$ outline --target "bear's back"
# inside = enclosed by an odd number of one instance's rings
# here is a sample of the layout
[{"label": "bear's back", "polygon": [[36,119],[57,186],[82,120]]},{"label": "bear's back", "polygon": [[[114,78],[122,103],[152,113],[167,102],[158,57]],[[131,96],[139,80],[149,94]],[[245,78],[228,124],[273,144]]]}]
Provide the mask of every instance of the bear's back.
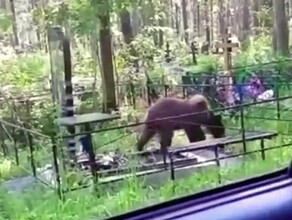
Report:
[{"label": "bear's back", "polygon": [[148,112],[148,116],[152,118],[152,120],[156,118],[167,117],[174,116],[184,113],[191,111],[189,109],[190,105],[184,100],[176,98],[161,98],[153,105],[149,108]]},{"label": "bear's back", "polygon": [[151,121],[163,118],[173,117],[183,115],[185,115],[179,118],[168,119],[151,123],[154,127],[163,127],[171,129],[174,127],[180,127],[190,122],[196,122],[200,123],[206,121],[205,115],[199,114],[201,115],[192,114],[194,113],[203,111],[208,110],[208,103],[204,96],[199,96],[198,94],[197,98],[192,98],[188,100],[184,100],[176,98],[162,98],[157,101],[154,105],[149,108],[146,121]]},{"label": "bear's back", "polygon": [[199,112],[201,111],[205,111],[210,109],[210,106],[208,101],[206,97],[202,95],[198,94],[197,94],[193,96],[188,100],[189,105],[191,105],[191,108],[196,109],[195,111]]}]

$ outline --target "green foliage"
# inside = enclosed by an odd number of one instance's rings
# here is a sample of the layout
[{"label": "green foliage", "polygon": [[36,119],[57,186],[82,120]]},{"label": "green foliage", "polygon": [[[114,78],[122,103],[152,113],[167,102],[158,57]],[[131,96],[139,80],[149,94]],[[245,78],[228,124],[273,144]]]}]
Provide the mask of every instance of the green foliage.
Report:
[{"label": "green foliage", "polygon": [[83,54],[79,54],[77,57],[76,64],[75,62],[74,68],[75,72],[79,74],[77,75],[88,76],[93,76],[94,72],[94,62],[92,58],[84,50],[84,52]]},{"label": "green foliage", "polygon": [[[13,159],[3,158],[1,155],[0,157],[0,184],[2,181],[9,180],[15,178],[24,176],[28,175],[28,173],[26,169],[22,169],[21,167],[17,166],[16,165]],[[23,167],[27,166],[29,164],[22,164]]]},{"label": "green foliage", "polygon": [[[271,43],[272,41],[271,36],[265,34],[261,34],[255,38],[251,41],[249,45],[247,45],[246,49],[239,54],[234,61],[236,67],[242,67],[235,70],[235,71],[239,76],[239,80],[248,75],[250,75],[254,72],[260,70],[271,70],[276,69],[282,73],[286,71],[290,72],[292,67],[290,62],[284,62],[287,58],[279,56],[275,53],[271,47]],[[244,66],[257,65],[256,67],[246,67]],[[272,64],[265,64],[270,63]]]},{"label": "green foliage", "polygon": [[128,152],[134,150],[134,147],[137,140],[136,139],[135,133],[128,133],[130,132],[125,129],[121,129],[123,130],[114,130],[100,133],[93,135],[93,140],[94,146],[97,152],[102,153],[108,154],[108,153],[117,151],[120,152]]},{"label": "green foliage", "polygon": [[49,26],[60,25],[64,25],[64,24],[68,19],[68,6],[66,2],[57,2],[59,3],[54,3],[54,5],[46,5],[46,7],[45,8],[41,7],[37,7],[33,9],[33,16],[34,22],[39,28],[42,32],[45,32],[47,27]]},{"label": "green foliage", "polygon": [[203,54],[198,57],[198,65],[189,67],[190,71],[191,71],[196,74],[196,73],[200,73],[204,72],[207,73],[211,73],[217,70],[222,68],[222,64],[219,61],[219,60],[218,56],[214,55],[203,55]]},{"label": "green foliage", "polygon": [[52,136],[56,133],[55,119],[57,115],[55,107],[48,103],[45,103],[43,107],[34,108],[32,114],[32,118],[37,118],[37,120],[33,120],[33,123],[34,127],[39,129],[45,135]]},{"label": "green foliage", "polygon": [[259,22],[260,26],[263,27],[267,27],[269,28],[273,26],[272,10],[273,10],[272,8],[266,5],[264,5],[260,8],[262,9],[258,12],[257,11],[257,15]]},{"label": "green foliage", "polygon": [[12,32],[12,16],[10,15],[5,14],[0,12],[0,31],[3,33],[8,33]]},{"label": "green foliage", "polygon": [[162,55],[162,50],[156,47],[153,40],[153,32],[155,32],[154,28],[152,27],[148,27],[143,28],[141,31],[135,38],[131,43],[131,44],[136,51],[138,59],[144,62],[145,67],[152,67],[153,65],[154,58]]},{"label": "green foliage", "polygon": [[70,0],[69,2],[68,0],[69,16],[70,25],[77,34],[82,36],[83,35],[90,34],[98,28],[99,22],[97,15],[97,13],[96,8],[92,7],[92,3],[90,1],[86,0]]},{"label": "green foliage", "polygon": [[2,162],[1,160],[0,167],[0,179],[5,179],[6,176],[8,176],[11,170],[12,162],[6,159],[5,158]]},{"label": "green foliage", "polygon": [[[171,56],[175,57],[178,60],[179,64],[184,65],[182,66],[188,65],[192,62],[191,57],[191,53],[190,55],[191,50],[189,46],[184,42],[179,41],[174,35],[169,42],[170,42],[171,48],[170,48],[172,52],[171,51]],[[168,34],[165,35],[168,36]]]},{"label": "green foliage", "polygon": [[275,60],[275,55],[271,47],[271,37],[267,35],[262,34],[255,38],[246,49],[246,50],[241,52],[235,60],[234,62],[236,67],[237,66],[243,66],[247,65],[263,63],[273,61]]},{"label": "green foliage", "polygon": [[0,80],[2,85],[13,85],[21,90],[20,91],[30,90],[33,84],[39,82],[43,82],[43,77],[48,76],[47,65],[46,60],[39,56],[40,55],[34,54],[36,55],[31,55],[24,57],[19,57],[14,59],[6,60],[1,61],[0,66]]},{"label": "green foliage", "polygon": [[157,83],[163,83],[162,80],[165,74],[165,72],[163,68],[159,66],[157,66],[155,65],[151,71],[149,73],[150,78]]}]

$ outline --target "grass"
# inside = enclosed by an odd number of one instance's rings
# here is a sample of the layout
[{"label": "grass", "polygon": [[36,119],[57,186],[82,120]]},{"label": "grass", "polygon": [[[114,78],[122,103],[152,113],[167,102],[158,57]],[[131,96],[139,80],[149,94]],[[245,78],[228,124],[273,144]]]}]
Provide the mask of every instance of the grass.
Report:
[{"label": "grass", "polygon": [[[245,156],[241,164],[230,168],[209,168],[200,173],[196,173],[186,178],[177,180],[174,182],[168,181],[160,187],[147,186],[142,180],[138,180],[134,177],[125,181],[118,188],[114,188],[107,186],[102,186],[99,191],[99,196],[96,196],[91,189],[81,190],[66,194],[65,202],[62,202],[57,198],[56,193],[40,187],[21,194],[17,193],[0,192],[0,219],[16,219],[20,220],[29,219],[39,219],[43,220],[60,219],[68,220],[94,218],[100,219],[120,213],[175,198],[219,186],[218,179],[219,172],[222,179],[222,184],[226,184],[277,169],[288,165],[290,161],[292,150],[290,147],[271,150],[266,152],[266,160],[262,160],[260,154]],[[292,123],[264,120],[258,120],[246,118],[245,124],[248,129],[276,131],[282,133],[290,133]],[[269,105],[264,105],[262,109],[250,109],[245,111],[247,117],[255,116],[269,118],[274,117],[277,111],[273,110],[268,110]],[[97,142],[103,144],[113,139],[126,132],[113,131],[95,137]],[[267,147],[279,145],[291,142],[291,138],[284,135],[280,135],[276,139],[265,142]],[[108,151],[117,146],[128,146],[135,141],[130,135],[120,142],[108,145],[109,149],[104,145],[104,150]],[[13,175],[13,168],[7,169],[9,162],[6,161],[1,163],[0,170],[6,176]],[[240,122],[233,121],[226,119],[226,127],[238,127]],[[259,141],[248,144],[248,150],[260,149]],[[242,144],[232,145],[232,152],[242,152]],[[283,118],[292,118],[291,112],[282,113]]]},{"label": "grass", "polygon": [[[10,152],[10,153],[7,157],[1,156],[0,157],[0,181],[8,180],[16,178],[23,177],[29,175],[32,171],[30,157],[30,153],[28,148],[27,146],[26,150],[21,149],[20,148],[18,153],[19,157],[19,166],[16,165],[15,157],[14,152]],[[34,159],[36,167],[38,168],[42,167],[51,162],[52,156],[51,150],[49,146],[44,147],[39,144],[35,144]],[[7,143],[8,149],[13,149],[13,147],[11,143]],[[41,140],[37,140],[40,142],[41,144]]]},{"label": "grass", "polygon": [[[265,161],[257,160],[257,161],[248,159],[240,166],[229,169],[222,169],[219,171],[218,168],[205,170],[201,175],[195,174],[185,179],[179,180],[173,183],[169,182],[165,183],[161,188],[154,188],[147,186],[133,178],[125,181],[119,190],[115,190],[104,187],[99,191],[103,192],[100,197],[96,197],[90,190],[85,190],[73,192],[67,195],[65,202],[61,202],[54,193],[40,188],[29,191],[21,195],[14,193],[0,192],[0,198],[2,219],[16,219],[20,220],[29,219],[40,219],[44,220],[57,219],[71,220],[76,219],[84,219],[92,217],[99,218],[110,216],[130,210],[181,196],[212,188],[218,186],[218,172],[220,173],[224,184],[237,180],[271,171],[284,166],[290,161],[291,149],[278,149],[267,153],[267,158]],[[175,191],[172,189],[175,184]]]}]

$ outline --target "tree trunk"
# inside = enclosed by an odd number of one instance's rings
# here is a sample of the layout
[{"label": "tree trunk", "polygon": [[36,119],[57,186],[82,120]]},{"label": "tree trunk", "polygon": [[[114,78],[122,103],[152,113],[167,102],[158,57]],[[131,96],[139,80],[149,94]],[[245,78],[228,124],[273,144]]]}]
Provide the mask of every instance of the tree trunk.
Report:
[{"label": "tree trunk", "polygon": [[113,64],[112,53],[111,34],[110,31],[110,22],[109,15],[108,13],[100,17],[100,21],[101,25],[100,32],[100,41],[101,59],[102,67],[103,71],[102,71],[104,94],[104,111],[115,110],[117,106],[116,103],[115,89],[114,76]]},{"label": "tree trunk", "polygon": [[133,32],[131,23],[130,14],[128,10],[124,8],[120,14],[121,28],[121,30],[123,34],[124,40],[126,44],[130,44],[133,39]]},{"label": "tree trunk", "polygon": [[5,9],[6,5],[5,1],[7,0],[0,0],[0,7],[1,9]]},{"label": "tree trunk", "polygon": [[152,1],[150,0],[149,3],[150,4],[144,4],[144,2],[143,1],[139,1],[139,7],[143,9],[141,9],[139,10],[141,14],[142,19],[143,27],[146,26],[151,25],[152,11],[153,8],[151,4],[152,4]]},{"label": "tree trunk", "polygon": [[289,5],[290,5],[288,1],[286,0],[285,5],[285,11],[287,18],[291,15],[290,14]]},{"label": "tree trunk", "polygon": [[139,10],[137,6],[134,6],[132,11],[131,18],[131,22],[132,26],[133,36],[136,36],[138,33],[141,27],[141,18],[139,14]]},{"label": "tree trunk", "polygon": [[241,0],[237,0],[236,5],[236,12],[235,19],[236,33],[239,39],[240,39],[241,34],[242,30],[242,21],[241,23],[242,17],[242,11]]},{"label": "tree trunk", "polygon": [[207,48],[206,48],[208,52],[209,50],[209,48],[211,44],[210,33],[209,19],[208,15],[209,17],[208,0],[205,0],[205,26],[206,36]]},{"label": "tree trunk", "polygon": [[242,40],[244,41],[248,39],[250,28],[250,17],[249,4],[249,0],[244,0],[243,5],[243,33]]},{"label": "tree trunk", "polygon": [[200,29],[201,31],[200,27],[201,23],[200,25],[201,18],[200,20],[200,2],[197,1],[197,9],[196,7],[197,11],[197,20],[196,18],[197,22],[197,36],[200,37],[201,36]]},{"label": "tree trunk", "polygon": [[226,24],[225,25],[224,7],[224,3],[223,1],[225,0],[219,0],[218,5],[219,3],[219,19],[220,35],[220,39],[221,37],[225,32],[225,28]]},{"label": "tree trunk", "polygon": [[10,0],[10,6],[13,18],[13,28],[14,40],[15,46],[18,46],[19,45],[19,41],[17,31],[16,16],[15,11],[14,0]]},{"label": "tree trunk", "polygon": [[285,0],[273,0],[274,23],[275,27],[276,36],[277,48],[277,52],[282,55],[285,56],[289,55],[289,33],[286,15],[285,10]]},{"label": "tree trunk", "polygon": [[193,30],[196,34],[197,30],[197,16],[196,12],[197,8],[197,1],[195,0],[193,0],[192,10],[193,16]]},{"label": "tree trunk", "polygon": [[[289,17],[292,16],[292,0],[289,0]],[[290,20],[290,19],[289,18],[289,20]]]},{"label": "tree trunk", "polygon": [[[155,8],[153,0],[149,0],[149,5],[148,3],[149,11],[149,15],[150,23],[152,26],[156,25],[154,19],[155,21]],[[152,33],[153,37],[154,45],[157,46],[159,45],[159,33],[155,31],[153,31],[153,35]]]},{"label": "tree trunk", "polygon": [[[39,49],[42,49],[41,41],[40,32],[38,25],[36,25],[36,32],[37,42]],[[35,8],[37,8],[36,2],[35,0],[31,0],[31,6],[33,11]],[[34,17],[33,18],[33,19],[36,24]]]},{"label": "tree trunk", "polygon": [[[162,30],[159,30],[159,47],[162,48],[164,43],[164,39],[163,32]],[[164,22],[162,18],[160,18],[159,23],[160,28],[164,26]]]},{"label": "tree trunk", "polygon": [[188,31],[187,33],[188,27],[187,12],[187,4],[186,0],[182,0],[182,14],[183,18],[184,34],[184,38],[187,45],[188,43]]},{"label": "tree trunk", "polygon": [[210,17],[211,21],[210,25],[211,25],[210,29],[211,33],[210,32],[211,36],[211,42],[214,42],[214,30],[213,15],[213,0],[210,0]]},{"label": "tree trunk", "polygon": [[[131,21],[130,14],[128,10],[124,8],[120,14],[121,28],[123,35],[125,43],[128,45],[131,43],[134,37],[133,35],[133,31]],[[137,54],[136,53],[135,49],[131,44],[130,46],[130,54],[132,57],[136,57]],[[137,66],[138,65],[138,61],[136,60],[132,63]]]},{"label": "tree trunk", "polygon": [[179,19],[179,9],[177,4],[175,4],[175,12],[176,16],[174,17],[176,17],[175,22],[177,24],[175,24],[177,32],[178,37],[180,33],[179,22],[180,24]]},{"label": "tree trunk", "polygon": [[226,5],[226,27],[230,27],[232,22],[231,21],[231,15],[230,4],[230,0],[227,0]]},{"label": "tree trunk", "polygon": [[272,44],[274,52],[277,52],[277,39],[276,30],[276,26],[275,23],[272,29]]},{"label": "tree trunk", "polygon": [[173,0],[170,0],[170,10],[169,8],[170,12],[169,14],[170,18],[170,24],[172,29],[175,29],[175,24],[173,14]]},{"label": "tree trunk", "polygon": [[258,32],[259,22],[257,14],[259,11],[259,1],[257,0],[253,0],[253,4],[252,6],[253,10],[252,13],[252,17],[254,33],[255,35],[259,33]]}]

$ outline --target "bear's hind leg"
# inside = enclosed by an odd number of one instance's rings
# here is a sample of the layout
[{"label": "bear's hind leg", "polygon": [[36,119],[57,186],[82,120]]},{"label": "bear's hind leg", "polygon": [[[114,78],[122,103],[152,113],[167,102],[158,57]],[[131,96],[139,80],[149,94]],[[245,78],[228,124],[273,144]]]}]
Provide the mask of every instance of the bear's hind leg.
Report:
[{"label": "bear's hind leg", "polygon": [[206,139],[205,135],[201,128],[202,127],[195,125],[197,126],[189,126],[186,128],[184,128],[186,134],[188,138],[190,143],[196,142],[198,141],[202,141]]},{"label": "bear's hind leg", "polygon": [[169,130],[164,130],[160,131],[160,141],[161,147],[160,149],[163,156],[163,160],[165,168],[166,168],[166,162],[167,146],[168,148],[171,144],[173,135],[173,131]]}]

